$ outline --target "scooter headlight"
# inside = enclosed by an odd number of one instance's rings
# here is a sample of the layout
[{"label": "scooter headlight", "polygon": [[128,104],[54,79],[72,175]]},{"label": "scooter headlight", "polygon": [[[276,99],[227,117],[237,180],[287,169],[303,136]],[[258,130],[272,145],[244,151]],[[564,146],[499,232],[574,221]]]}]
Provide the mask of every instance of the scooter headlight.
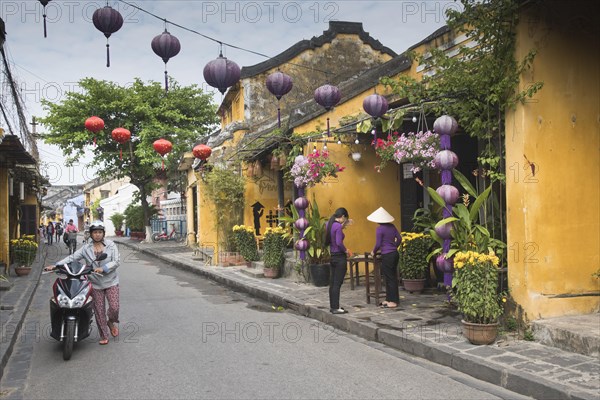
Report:
[{"label": "scooter headlight", "polygon": [[57,298],[59,306],[65,308],[70,308],[70,299],[66,296],[62,294],[58,294]]},{"label": "scooter headlight", "polygon": [[86,298],[86,296],[82,294],[80,294],[73,299],[71,305],[72,308],[79,308],[83,306],[85,302]]}]

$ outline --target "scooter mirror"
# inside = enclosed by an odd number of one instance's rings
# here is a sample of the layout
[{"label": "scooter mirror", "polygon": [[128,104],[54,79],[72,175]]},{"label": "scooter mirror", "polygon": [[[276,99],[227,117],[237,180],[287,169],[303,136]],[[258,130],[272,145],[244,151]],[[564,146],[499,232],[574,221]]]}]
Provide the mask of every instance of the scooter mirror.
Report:
[{"label": "scooter mirror", "polygon": [[96,257],[96,261],[100,261],[104,260],[109,256],[105,253],[103,253],[101,254]]}]

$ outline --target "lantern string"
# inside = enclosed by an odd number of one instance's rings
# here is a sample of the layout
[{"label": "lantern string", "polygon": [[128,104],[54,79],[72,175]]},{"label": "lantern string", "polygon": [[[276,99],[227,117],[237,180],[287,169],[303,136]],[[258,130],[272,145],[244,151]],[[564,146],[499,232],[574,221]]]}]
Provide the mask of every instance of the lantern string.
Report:
[{"label": "lantern string", "polygon": [[[201,33],[193,29],[184,26],[169,20],[167,18],[161,17],[133,3],[123,0],[118,1],[158,19],[164,21],[165,25],[168,23],[179,28],[195,34],[217,43],[221,46],[226,46],[235,49],[253,54],[270,59],[274,58],[274,57],[255,51],[228,43],[222,41]],[[326,75],[336,75],[333,72],[316,68],[312,66],[290,62],[284,62],[286,64],[309,69],[313,71],[320,72]]]},{"label": "lantern string", "polygon": [[44,5],[43,10],[43,20],[44,34],[44,38],[48,37],[47,36],[46,19],[46,8]]},{"label": "lantern string", "polygon": [[110,67],[110,59],[109,46],[110,46],[108,42],[108,37],[107,40],[106,48],[107,60],[107,65],[105,66]]}]

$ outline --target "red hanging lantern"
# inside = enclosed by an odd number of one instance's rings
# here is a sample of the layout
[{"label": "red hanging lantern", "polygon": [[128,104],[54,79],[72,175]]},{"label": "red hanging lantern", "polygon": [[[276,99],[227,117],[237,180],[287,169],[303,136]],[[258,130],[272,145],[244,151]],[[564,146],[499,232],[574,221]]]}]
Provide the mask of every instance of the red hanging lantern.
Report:
[{"label": "red hanging lantern", "polygon": [[160,35],[154,37],[151,43],[151,47],[155,54],[162,58],[165,64],[165,92],[169,91],[168,90],[168,82],[167,63],[169,59],[175,56],[179,53],[181,48],[179,40],[165,29],[165,31]]},{"label": "red hanging lantern", "polygon": [[119,30],[122,26],[124,21],[122,15],[118,11],[107,5],[105,7],[97,9],[94,13],[92,19],[94,26],[106,36],[107,42],[106,46],[107,50],[107,67],[110,67],[109,45],[108,40],[111,35]]},{"label": "red hanging lantern", "polygon": [[[111,134],[111,135],[113,139],[114,140],[120,144],[123,144],[131,139],[131,132],[124,128],[120,127],[115,129],[114,129]],[[122,148],[120,148],[120,159],[122,159]]]},{"label": "red hanging lantern", "polygon": [[[161,139],[156,140],[153,144],[154,150],[162,156],[160,157],[165,157],[163,156],[168,153],[172,150],[172,143],[169,141],[161,138]],[[164,171],[164,158],[162,160],[162,168]]]},{"label": "red hanging lantern", "polygon": [[199,144],[194,147],[192,151],[194,157],[198,158],[204,161],[205,160],[211,155],[212,151],[212,149],[208,146],[204,144]]},{"label": "red hanging lantern", "polygon": [[104,121],[100,118],[96,116],[93,116],[86,119],[85,124],[85,128],[93,133],[94,133],[94,137],[93,141],[95,147],[96,145],[96,134],[101,131],[104,127]]}]

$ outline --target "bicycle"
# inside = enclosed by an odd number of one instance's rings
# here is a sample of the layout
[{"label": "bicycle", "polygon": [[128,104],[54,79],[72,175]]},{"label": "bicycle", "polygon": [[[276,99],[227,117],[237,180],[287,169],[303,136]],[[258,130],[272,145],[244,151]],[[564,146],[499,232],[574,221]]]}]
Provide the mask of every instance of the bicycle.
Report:
[{"label": "bicycle", "polygon": [[174,224],[171,224],[172,229],[171,232],[167,234],[166,229],[163,229],[163,232],[159,233],[158,232],[154,233],[153,234],[151,238],[153,242],[164,241],[175,240],[175,241],[180,243],[184,241],[184,236],[180,233],[176,231],[175,226]]}]

